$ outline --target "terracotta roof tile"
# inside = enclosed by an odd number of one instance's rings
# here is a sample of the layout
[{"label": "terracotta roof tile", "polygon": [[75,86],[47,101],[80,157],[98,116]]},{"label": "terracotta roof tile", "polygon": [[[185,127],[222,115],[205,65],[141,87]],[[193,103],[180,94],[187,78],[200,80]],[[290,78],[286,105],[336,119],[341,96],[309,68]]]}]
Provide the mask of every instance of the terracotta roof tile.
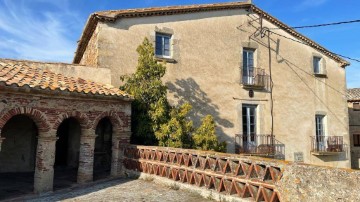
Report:
[{"label": "terracotta roof tile", "polygon": [[360,88],[354,88],[352,89],[348,89],[347,92],[347,97],[348,101],[360,101]]},{"label": "terracotta roof tile", "polygon": [[14,60],[0,60],[0,83],[4,84],[7,86],[16,86],[20,87],[27,86],[31,88],[35,88],[39,89],[55,91],[57,90],[62,91],[67,91],[75,93],[79,93],[108,96],[111,96],[131,99],[131,96],[124,92],[110,85],[101,84],[79,78],[71,77],[67,77],[61,74],[57,74],[53,72],[39,68],[30,67],[22,63],[18,63]]}]

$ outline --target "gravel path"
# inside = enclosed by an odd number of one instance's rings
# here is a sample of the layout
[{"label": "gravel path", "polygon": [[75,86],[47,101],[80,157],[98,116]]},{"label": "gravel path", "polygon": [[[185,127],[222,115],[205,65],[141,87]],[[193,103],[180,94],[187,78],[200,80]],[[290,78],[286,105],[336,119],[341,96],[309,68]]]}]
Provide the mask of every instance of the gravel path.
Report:
[{"label": "gravel path", "polygon": [[170,188],[163,185],[157,184],[151,181],[137,180],[120,179],[118,180],[104,182],[87,187],[83,188],[77,188],[70,190],[65,190],[57,192],[47,195],[27,200],[33,202],[46,201],[117,201],[131,202],[144,201],[167,201],[186,201],[190,202],[192,201],[201,202],[210,201],[203,198],[200,195],[183,190],[179,190],[175,187]]}]

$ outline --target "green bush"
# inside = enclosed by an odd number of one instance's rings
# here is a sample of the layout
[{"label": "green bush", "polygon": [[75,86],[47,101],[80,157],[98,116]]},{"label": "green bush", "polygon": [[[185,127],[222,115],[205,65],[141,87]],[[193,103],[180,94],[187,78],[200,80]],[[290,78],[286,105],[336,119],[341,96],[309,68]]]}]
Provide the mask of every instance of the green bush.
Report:
[{"label": "green bush", "polygon": [[146,37],[143,42],[137,49],[139,55],[137,68],[134,74],[123,76],[120,79],[125,83],[119,88],[134,96],[134,100],[132,104],[132,131],[131,144],[156,145],[171,147],[186,148],[194,148],[203,150],[226,151],[226,142],[219,143],[215,131],[216,126],[212,116],[209,115],[203,118],[201,126],[192,134],[194,130],[192,121],[187,118],[192,107],[188,102],[178,107],[170,107],[167,98],[167,89],[161,80],[166,71],[166,66],[158,62],[154,56],[154,47]]},{"label": "green bush", "polygon": [[186,103],[178,108],[174,107],[170,113],[170,118],[168,122],[164,124],[162,124],[159,130],[155,132],[156,137],[159,142],[159,146],[173,147],[182,148],[191,148],[192,143],[191,140],[191,133],[193,130],[193,122],[187,119],[186,117],[192,108],[191,104]]},{"label": "green bush", "polygon": [[155,137],[155,131],[159,129],[161,124],[166,123],[169,118],[169,105],[166,97],[167,91],[166,86],[162,83],[161,79],[164,75],[166,71],[166,67],[162,64],[158,63],[154,57],[154,48],[147,38],[145,38],[142,44],[136,49],[139,55],[137,68],[135,73],[128,76],[122,76],[120,80],[125,81],[124,85],[120,87],[123,90],[134,96],[134,101],[132,105],[132,132],[131,143],[136,144],[153,145],[157,144],[157,140]]},{"label": "green bush", "polygon": [[202,123],[201,124],[193,134],[192,136],[194,144],[194,148],[201,150],[211,150],[221,152],[226,152],[226,142],[221,142],[220,144],[216,135],[216,125],[214,120],[212,116],[211,115],[207,115],[202,119]]}]

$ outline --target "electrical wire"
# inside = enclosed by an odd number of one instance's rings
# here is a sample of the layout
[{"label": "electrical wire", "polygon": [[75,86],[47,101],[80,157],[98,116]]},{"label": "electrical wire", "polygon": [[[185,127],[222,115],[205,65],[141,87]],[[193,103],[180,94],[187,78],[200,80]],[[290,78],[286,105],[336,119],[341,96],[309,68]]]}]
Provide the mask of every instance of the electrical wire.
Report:
[{"label": "electrical wire", "polygon": [[[290,27],[290,29],[295,29],[312,28],[320,27],[329,26],[339,25],[343,24],[358,23],[360,22],[360,19],[358,20],[345,21],[339,22],[328,23],[322,24],[312,25],[300,26]],[[273,29],[283,29],[281,28],[270,28]]]},{"label": "electrical wire", "polygon": [[[308,46],[309,45],[308,43],[297,40],[291,38],[277,33],[270,30],[267,31],[278,36],[285,38],[289,40],[291,40],[298,43],[303,44]],[[360,60],[358,59],[353,58],[339,54],[332,52],[328,51],[329,53],[345,58],[353,61],[360,62]]]}]

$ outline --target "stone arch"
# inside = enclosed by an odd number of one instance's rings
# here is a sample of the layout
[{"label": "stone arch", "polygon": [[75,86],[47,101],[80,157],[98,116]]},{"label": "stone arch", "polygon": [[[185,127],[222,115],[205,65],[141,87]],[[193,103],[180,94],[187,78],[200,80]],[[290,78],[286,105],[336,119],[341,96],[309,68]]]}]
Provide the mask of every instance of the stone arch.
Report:
[{"label": "stone arch", "polygon": [[61,123],[65,120],[69,118],[75,118],[78,122],[79,120],[80,125],[82,129],[87,129],[91,128],[90,122],[88,116],[85,114],[78,111],[71,111],[73,112],[64,113],[58,116],[58,117],[53,126],[53,129],[56,130],[57,130]]},{"label": "stone arch", "polygon": [[25,115],[32,119],[35,123],[40,133],[41,132],[47,132],[50,130],[50,126],[47,120],[47,119],[46,115],[42,112],[38,110],[33,108],[23,107],[18,107],[20,108],[15,108],[10,110],[6,113],[0,118],[0,137],[1,135],[1,130],[8,121],[13,117],[17,115]]},{"label": "stone arch", "polygon": [[109,118],[113,127],[113,130],[121,130],[121,126],[123,125],[121,120],[116,112],[112,112],[108,111],[102,113],[98,116],[97,117],[94,121],[92,127],[95,130],[100,121],[105,118]]}]

